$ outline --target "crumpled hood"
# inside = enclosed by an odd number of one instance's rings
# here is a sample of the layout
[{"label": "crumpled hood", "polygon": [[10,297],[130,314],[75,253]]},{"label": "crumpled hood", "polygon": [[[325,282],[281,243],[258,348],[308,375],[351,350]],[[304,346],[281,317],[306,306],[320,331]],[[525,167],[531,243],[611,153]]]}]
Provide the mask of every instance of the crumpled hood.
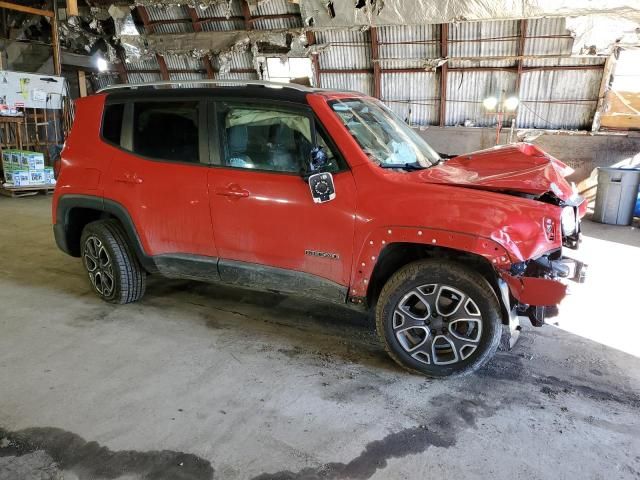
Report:
[{"label": "crumpled hood", "polygon": [[455,157],[435,167],[420,171],[417,176],[426,183],[450,184],[486,190],[519,192],[536,195],[551,192],[566,202],[573,194],[572,188],[564,178],[575,171],[563,163],[547,154],[533,144],[520,143],[510,145],[496,147]]}]

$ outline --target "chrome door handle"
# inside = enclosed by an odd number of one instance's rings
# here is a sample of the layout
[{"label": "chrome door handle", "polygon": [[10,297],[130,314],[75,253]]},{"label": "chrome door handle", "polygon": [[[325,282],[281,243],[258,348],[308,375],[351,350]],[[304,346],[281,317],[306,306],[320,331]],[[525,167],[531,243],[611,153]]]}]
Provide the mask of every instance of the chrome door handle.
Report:
[{"label": "chrome door handle", "polygon": [[214,192],[218,195],[237,198],[245,198],[250,196],[250,192],[247,190],[240,187],[236,185],[231,185],[224,188],[219,188]]},{"label": "chrome door handle", "polygon": [[142,184],[143,182],[142,178],[138,177],[138,175],[134,173],[125,172],[122,177],[117,177],[115,180],[116,182],[134,184]]}]

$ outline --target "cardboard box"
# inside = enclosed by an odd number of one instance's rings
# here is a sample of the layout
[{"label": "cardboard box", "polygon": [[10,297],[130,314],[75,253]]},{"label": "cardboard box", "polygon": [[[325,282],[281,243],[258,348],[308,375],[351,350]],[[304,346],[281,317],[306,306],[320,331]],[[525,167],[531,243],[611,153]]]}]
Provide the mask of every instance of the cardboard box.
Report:
[{"label": "cardboard box", "polygon": [[4,170],[4,175],[5,183],[13,185],[13,171]]},{"label": "cardboard box", "polygon": [[7,171],[8,170],[12,170],[16,169],[16,165],[14,163],[13,157],[16,152],[16,150],[4,150],[2,153],[2,160],[3,170]]},{"label": "cardboard box", "polygon": [[45,183],[45,173],[44,169],[39,169],[41,170],[29,170],[29,181],[31,185],[44,185]]},{"label": "cardboard box", "polygon": [[56,183],[54,172],[52,167],[45,167],[44,171],[45,173],[45,183],[48,185],[55,185]]},{"label": "cardboard box", "polygon": [[29,152],[23,151],[21,158],[21,164],[26,165],[24,166],[30,170],[41,170],[45,168],[44,158],[44,154],[37,152]]},{"label": "cardboard box", "polygon": [[28,186],[30,185],[30,174],[28,170],[15,170],[12,172],[13,178],[13,184],[15,187]]},{"label": "cardboard box", "polygon": [[22,170],[22,152],[18,150],[14,150],[13,152],[12,150],[12,161],[14,168],[14,170]]}]

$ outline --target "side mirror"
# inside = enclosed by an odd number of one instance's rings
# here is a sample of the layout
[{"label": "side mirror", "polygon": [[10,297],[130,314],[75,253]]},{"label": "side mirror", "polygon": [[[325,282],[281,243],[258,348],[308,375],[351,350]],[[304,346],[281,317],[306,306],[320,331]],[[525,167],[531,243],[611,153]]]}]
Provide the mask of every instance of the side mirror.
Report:
[{"label": "side mirror", "polygon": [[332,174],[328,172],[314,173],[309,177],[308,181],[314,203],[324,203],[336,198],[336,194]]},{"label": "side mirror", "polygon": [[323,170],[327,165],[329,160],[327,154],[324,150],[322,146],[316,146],[311,150],[310,155],[310,172],[319,172]]}]

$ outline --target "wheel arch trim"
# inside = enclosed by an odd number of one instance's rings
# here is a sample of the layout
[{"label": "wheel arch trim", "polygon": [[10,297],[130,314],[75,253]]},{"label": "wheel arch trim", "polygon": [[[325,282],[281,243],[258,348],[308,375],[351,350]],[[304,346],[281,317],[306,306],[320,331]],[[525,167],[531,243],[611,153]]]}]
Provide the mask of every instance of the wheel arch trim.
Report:
[{"label": "wheel arch trim", "polygon": [[56,223],[54,227],[54,235],[59,248],[69,255],[76,256],[70,247],[69,237],[71,234],[70,215],[74,208],[82,208],[102,212],[118,220],[124,229],[129,245],[140,262],[147,271],[156,272],[157,268],[151,257],[147,255],[141,242],[134,223],[126,208],[116,201],[97,196],[78,194],[65,194],[59,198],[56,213]]}]

